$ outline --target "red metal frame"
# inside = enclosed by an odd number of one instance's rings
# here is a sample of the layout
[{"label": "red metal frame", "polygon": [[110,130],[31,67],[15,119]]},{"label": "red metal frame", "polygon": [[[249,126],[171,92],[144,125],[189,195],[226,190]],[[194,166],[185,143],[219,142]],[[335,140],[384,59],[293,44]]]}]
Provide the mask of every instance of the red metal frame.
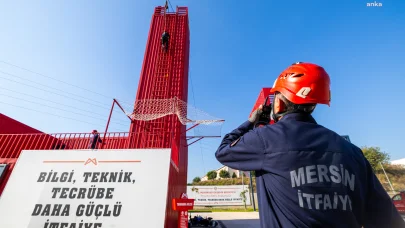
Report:
[{"label": "red metal frame", "polygon": [[[253,107],[253,108],[249,116],[261,105],[263,104],[266,98],[267,97],[275,94],[270,92],[271,88],[262,88],[262,90],[261,90],[254,106]],[[272,98],[271,101],[272,102],[273,102]]]},{"label": "red metal frame", "polygon": [[206,137],[198,137],[200,138],[187,145],[188,146],[189,146],[203,139],[204,138]]},{"label": "red metal frame", "polygon": [[[270,100],[269,102],[272,103],[274,99],[274,93],[271,93],[271,88],[262,88],[262,90],[261,90],[254,106],[249,116],[250,117],[255,110],[261,105],[264,104],[265,101],[268,96]],[[270,124],[272,124],[275,122],[272,120],[271,119]]]},{"label": "red metal frame", "polygon": [[[111,108],[108,119],[106,126],[105,133],[109,132],[108,131],[108,129],[112,115],[114,107],[114,106],[116,103],[123,112],[125,115],[125,111],[116,99],[113,99],[112,107]],[[105,138],[107,134],[104,134],[103,141],[104,143],[105,139]],[[103,149],[105,144],[102,144],[101,149]],[[132,119],[131,118],[127,116],[131,122],[132,122]]]}]

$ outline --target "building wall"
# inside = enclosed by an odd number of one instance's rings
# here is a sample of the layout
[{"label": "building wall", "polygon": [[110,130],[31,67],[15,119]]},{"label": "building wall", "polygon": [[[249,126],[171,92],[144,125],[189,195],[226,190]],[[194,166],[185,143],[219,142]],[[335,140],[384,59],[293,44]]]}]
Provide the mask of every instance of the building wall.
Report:
[{"label": "building wall", "polygon": [[405,158],[401,158],[403,159],[394,160],[390,162],[391,164],[398,165],[405,165]]},{"label": "building wall", "polygon": [[[216,170],[217,174],[216,180],[223,179],[220,176],[221,169],[229,172],[231,178],[233,174],[234,173],[235,173],[237,178],[238,178],[242,177],[242,173],[245,173],[245,176],[248,177],[249,177],[249,171],[244,171],[236,170],[226,166],[222,166],[222,167]],[[209,178],[205,175],[206,176],[200,177],[201,181],[207,181],[208,179]]]},{"label": "building wall", "polygon": [[42,133],[42,132],[29,126],[22,123],[5,115],[1,113],[0,114],[0,134],[17,134],[36,133]]},{"label": "building wall", "polygon": [[216,179],[218,180],[219,179],[223,179],[220,176],[220,172],[223,170],[227,171],[230,175],[231,178],[234,172],[238,178],[239,176],[240,178],[240,173],[239,171],[226,166],[223,166],[223,167],[217,170],[217,175]]}]

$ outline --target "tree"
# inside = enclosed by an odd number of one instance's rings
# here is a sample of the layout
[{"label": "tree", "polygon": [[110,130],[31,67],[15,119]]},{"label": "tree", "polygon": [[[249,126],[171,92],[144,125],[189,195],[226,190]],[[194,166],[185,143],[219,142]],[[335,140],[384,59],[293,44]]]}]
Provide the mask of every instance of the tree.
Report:
[{"label": "tree", "polygon": [[388,153],[381,151],[382,150],[378,147],[362,147],[361,149],[364,155],[367,159],[372,167],[374,171],[380,170],[381,169],[380,162],[383,164],[389,163],[388,162],[390,158]]},{"label": "tree", "polygon": [[225,170],[221,170],[219,174],[220,177],[223,178],[230,178],[230,176],[229,172]]},{"label": "tree", "polygon": [[191,190],[194,192],[199,193],[199,189],[194,187],[193,186]]},{"label": "tree", "polygon": [[201,181],[201,178],[200,177],[196,177],[193,179],[193,183],[197,183]]},{"label": "tree", "polygon": [[232,177],[233,178],[237,178],[237,176],[235,172],[233,172]]},{"label": "tree", "polygon": [[217,172],[214,170],[210,171],[207,173],[207,175],[208,179],[211,180],[216,178],[217,176]]},{"label": "tree", "polygon": [[244,204],[245,210],[247,209],[246,202],[246,193],[249,191],[245,190],[241,192],[240,195],[242,198]]}]

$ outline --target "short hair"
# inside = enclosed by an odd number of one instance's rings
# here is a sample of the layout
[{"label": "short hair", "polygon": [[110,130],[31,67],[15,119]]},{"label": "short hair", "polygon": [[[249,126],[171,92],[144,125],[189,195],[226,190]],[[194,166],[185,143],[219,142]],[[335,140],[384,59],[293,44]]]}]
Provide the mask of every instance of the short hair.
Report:
[{"label": "short hair", "polygon": [[314,110],[316,106],[316,104],[296,104],[287,99],[284,95],[278,92],[275,95],[275,97],[280,98],[278,99],[282,100],[285,105],[286,109],[284,112],[287,113],[293,113],[291,112],[298,113],[302,113],[311,114]]}]

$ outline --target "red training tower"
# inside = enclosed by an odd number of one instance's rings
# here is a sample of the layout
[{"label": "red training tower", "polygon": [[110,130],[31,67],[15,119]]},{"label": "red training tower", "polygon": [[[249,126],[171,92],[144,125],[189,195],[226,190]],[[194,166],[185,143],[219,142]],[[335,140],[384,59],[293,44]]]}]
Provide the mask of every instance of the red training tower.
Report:
[{"label": "red training tower", "polygon": [[[189,51],[190,41],[189,36],[188,11],[188,7],[177,7],[176,12],[171,13],[165,12],[165,7],[156,7],[151,23],[137,94],[136,100],[153,99],[168,99],[176,97],[187,103],[188,95],[188,83]],[[177,212],[172,210],[171,205],[171,200],[180,196],[181,193],[186,192],[187,174],[188,150],[186,139],[186,126],[181,123],[176,115],[170,115],[155,120],[147,121],[139,121],[135,120],[131,125],[130,131],[134,138],[130,140],[132,144],[130,148],[172,148],[171,162],[169,180],[168,198],[166,209],[166,221],[165,227],[177,227]],[[161,37],[165,29],[170,34],[169,47],[168,51],[164,52],[161,46]]]}]

